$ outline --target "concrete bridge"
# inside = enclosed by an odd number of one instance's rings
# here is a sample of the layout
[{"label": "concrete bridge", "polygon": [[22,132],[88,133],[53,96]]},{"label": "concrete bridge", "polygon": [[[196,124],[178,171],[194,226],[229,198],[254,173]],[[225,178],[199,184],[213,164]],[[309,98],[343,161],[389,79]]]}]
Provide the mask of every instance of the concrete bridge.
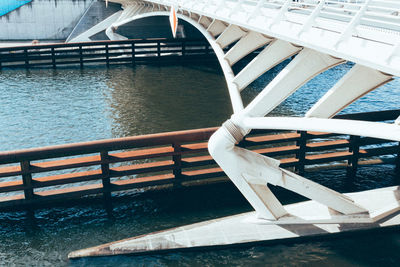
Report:
[{"label": "concrete bridge", "polygon": [[[372,193],[368,192],[357,195],[343,195],[279,167],[279,161],[236,146],[251,129],[273,129],[329,132],[400,141],[400,117],[387,123],[332,119],[333,116],[364,95],[400,75],[400,2],[388,0],[227,0],[155,0],[149,1],[127,0],[109,0],[120,4],[124,8],[76,38],[85,39],[103,30],[111,40],[119,40],[127,38],[118,32],[119,27],[146,17],[175,15],[171,8],[175,8],[178,19],[191,24],[208,40],[218,59],[225,76],[233,109],[232,117],[209,139],[208,148],[211,155],[255,209],[255,214],[232,217],[127,240],[73,253],[70,257],[132,253],[183,248],[235,244],[254,241],[266,240],[333,233],[361,229],[367,224],[369,228],[377,228],[400,223],[398,189],[392,188]],[[270,117],[269,113],[309,80],[331,68],[349,61],[355,64],[334,86],[301,117]],[[288,58],[293,58],[271,82],[245,107],[240,92],[264,73]],[[280,186],[313,200],[311,205],[304,203],[292,209],[282,205],[269,189],[268,184]],[[237,72],[231,68],[243,58],[258,49],[262,51]],[[387,224],[387,217],[392,216],[393,220]],[[378,203],[378,199],[385,199],[389,201]],[[343,227],[350,222],[352,227]]]}]

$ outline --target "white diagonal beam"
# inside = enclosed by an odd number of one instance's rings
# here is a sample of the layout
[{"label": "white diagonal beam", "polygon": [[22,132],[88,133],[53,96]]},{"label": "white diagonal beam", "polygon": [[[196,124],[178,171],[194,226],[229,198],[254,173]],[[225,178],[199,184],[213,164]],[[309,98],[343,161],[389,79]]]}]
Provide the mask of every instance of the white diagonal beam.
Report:
[{"label": "white diagonal beam", "polygon": [[352,120],[338,119],[313,118],[297,117],[260,117],[256,118],[244,117],[236,117],[235,125],[237,124],[244,128],[251,129],[271,129],[290,130],[311,131],[335,133],[340,134],[362,136],[395,141],[400,141],[400,126],[396,124],[392,124],[380,122],[373,122]]},{"label": "white diagonal beam", "polygon": [[[248,160],[243,164],[248,164],[247,161],[251,161],[254,162],[256,158],[258,158],[257,165],[257,172],[245,180],[253,184],[258,184],[259,186],[266,185],[267,183],[284,188],[316,201],[322,204],[346,215],[366,212],[366,210],[357,205],[348,197],[303,177],[274,165],[268,164],[266,160],[268,157],[244,149],[240,152],[240,156],[245,158]],[[260,159],[264,159],[264,164]]]},{"label": "white diagonal beam", "polygon": [[384,74],[379,71],[363,66],[357,64],[330,89],[306,114],[307,117],[330,118],[350,104],[367,93],[392,80],[392,76],[390,75]]},{"label": "white diagonal beam", "polygon": [[244,109],[244,115],[252,117],[260,117],[264,116],[277,106],[304,84],[315,76],[328,69],[344,62],[344,60],[331,57],[329,55],[320,53],[316,51],[308,49],[304,49],[267,85],[267,87]]},{"label": "white diagonal beam", "polygon": [[261,34],[253,31],[252,31],[248,33],[242,38],[226,53],[225,58],[228,61],[231,66],[233,65],[238,61],[250,53],[263,46],[270,42],[273,39],[269,38],[268,38]]},{"label": "white diagonal beam", "polygon": [[239,27],[231,24],[226,28],[216,40],[216,42],[221,46],[219,47],[224,48],[230,44],[238,40],[246,34],[246,31],[245,31]]},{"label": "white diagonal beam", "polygon": [[240,91],[242,90],[248,85],[255,80],[264,73],[275,66],[296,53],[302,49],[300,47],[296,47],[289,43],[281,40],[274,40],[265,48],[244,68],[235,76],[234,81],[237,85]]},{"label": "white diagonal beam", "polygon": [[221,21],[216,19],[214,19],[207,29],[207,30],[211,35],[215,37],[216,36],[222,33],[227,27],[228,26]]},{"label": "white diagonal beam", "polygon": [[118,11],[104,20],[79,35],[68,42],[78,42],[91,41],[90,37],[100,32],[105,30],[117,20],[120,16],[123,11]]},{"label": "white diagonal beam", "polygon": [[207,29],[212,22],[213,21],[208,18],[209,17],[203,16],[201,16],[198,22],[201,25],[205,28]]}]

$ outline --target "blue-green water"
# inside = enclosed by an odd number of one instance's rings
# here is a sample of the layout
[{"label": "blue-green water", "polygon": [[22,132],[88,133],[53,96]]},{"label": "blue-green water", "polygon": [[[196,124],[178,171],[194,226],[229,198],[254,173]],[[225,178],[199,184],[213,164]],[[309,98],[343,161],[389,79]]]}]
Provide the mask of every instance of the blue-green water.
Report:
[{"label": "blue-green water", "polygon": [[[36,210],[33,215],[24,211],[0,213],[0,265],[17,266],[52,266],[56,265],[89,266],[164,266],[213,266],[217,265],[252,266],[319,266],[323,265],[358,266],[395,266],[399,262],[400,236],[398,231],[330,240],[309,241],[305,243],[254,247],[203,252],[175,253],[164,255],[135,257],[131,256],[68,261],[66,255],[71,251],[167,228],[247,211],[251,208],[242,197],[231,186],[216,186],[206,189],[197,188],[185,191],[123,197],[115,200],[112,214],[106,212],[101,202],[80,203]],[[102,68],[98,67],[79,69],[3,70],[0,74],[0,150],[10,150],[167,131],[216,126],[228,118],[232,112],[223,76],[216,65],[188,66],[150,66]],[[273,114],[301,115],[352,66],[347,64],[335,68],[312,80],[276,109]],[[400,98],[400,82],[396,80],[364,97],[347,108],[346,112],[357,112],[399,108]],[[384,165],[377,167],[362,167],[352,185],[354,191],[397,184],[393,165]],[[344,170],[332,170],[316,173],[310,173],[306,176],[336,190],[345,191],[349,188]],[[247,102],[259,92],[263,87],[283,66],[279,66],[246,89],[243,94]],[[291,200],[290,196],[283,195],[282,199]]]}]

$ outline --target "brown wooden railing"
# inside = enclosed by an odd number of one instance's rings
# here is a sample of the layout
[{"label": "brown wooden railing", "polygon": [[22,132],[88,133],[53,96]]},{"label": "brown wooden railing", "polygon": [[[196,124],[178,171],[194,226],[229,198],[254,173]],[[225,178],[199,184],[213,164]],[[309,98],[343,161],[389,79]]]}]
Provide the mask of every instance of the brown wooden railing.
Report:
[{"label": "brown wooden railing", "polygon": [[74,43],[64,43],[31,45],[0,48],[0,69],[3,67],[11,68],[16,67],[23,67],[28,68],[42,66],[55,68],[58,66],[75,64],[82,66],[90,64],[100,64],[104,63],[108,66],[111,64],[143,64],[165,62],[184,62],[188,60],[205,60],[216,59],[214,54],[208,43],[205,39],[128,39],[130,40],[108,41],[97,41]]},{"label": "brown wooden railing", "polygon": [[[41,203],[96,194],[102,194],[108,198],[111,197],[111,192],[154,186],[167,185],[180,186],[194,180],[202,181],[224,177],[224,173],[207,153],[207,140],[217,128],[202,129],[155,134],[56,146],[14,151],[0,152],[0,207],[18,206]],[[388,155],[399,158],[400,147],[398,143],[372,138],[347,136],[327,133],[307,132],[279,132],[253,131],[239,145],[265,155],[281,159],[281,167],[295,167],[299,173],[304,172],[305,166],[340,161],[347,161],[350,170],[355,173],[360,159]],[[400,114],[400,110],[385,111],[337,116],[344,119],[348,118],[361,120],[378,121],[395,120]]]}]

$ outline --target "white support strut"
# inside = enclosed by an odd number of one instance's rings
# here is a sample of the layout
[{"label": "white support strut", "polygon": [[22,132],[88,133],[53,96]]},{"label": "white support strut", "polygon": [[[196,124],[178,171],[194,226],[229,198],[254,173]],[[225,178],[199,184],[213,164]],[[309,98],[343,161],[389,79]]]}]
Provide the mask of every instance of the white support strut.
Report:
[{"label": "white support strut", "polygon": [[259,218],[270,220],[277,220],[283,217],[290,217],[290,216],[268,188],[267,183],[279,186],[295,192],[309,198],[317,201],[345,215],[352,215],[357,214],[361,217],[366,217],[366,210],[358,205],[354,204],[352,200],[339,193],[308,180],[300,176],[283,169],[279,168],[279,161],[267,157],[251,151],[235,146],[243,137],[246,131],[234,124],[229,119],[222,127],[215,132],[209,141],[209,151],[212,156],[246,198],[256,211]]},{"label": "white support strut", "polygon": [[216,40],[216,42],[221,46],[219,47],[224,48],[230,44],[236,41],[242,37],[246,34],[246,31],[242,30],[241,28],[235,25],[229,25],[220,35]]},{"label": "white support strut", "polygon": [[266,37],[259,33],[252,31],[248,33],[243,37],[226,53],[225,58],[229,63],[231,66],[244,57],[255,50],[269,43],[272,39]]},{"label": "white support strut", "polygon": [[331,57],[331,56],[308,49],[303,49],[267,86],[245,109],[243,113],[245,116],[256,117],[264,116],[277,106],[296,90],[309,80],[324,71],[332,67],[344,62],[344,60]]},{"label": "white support strut", "polygon": [[283,61],[289,57],[297,53],[301,50],[301,47],[297,47],[287,42],[279,40],[274,40],[265,48],[244,68],[236,75],[233,81],[238,86],[239,90],[242,90],[248,85],[270,69]]},{"label": "white support strut", "polygon": [[391,75],[384,74],[379,71],[366,67],[357,64],[338,82],[306,113],[306,117],[330,118],[350,104],[367,93],[377,88],[393,79]]}]

